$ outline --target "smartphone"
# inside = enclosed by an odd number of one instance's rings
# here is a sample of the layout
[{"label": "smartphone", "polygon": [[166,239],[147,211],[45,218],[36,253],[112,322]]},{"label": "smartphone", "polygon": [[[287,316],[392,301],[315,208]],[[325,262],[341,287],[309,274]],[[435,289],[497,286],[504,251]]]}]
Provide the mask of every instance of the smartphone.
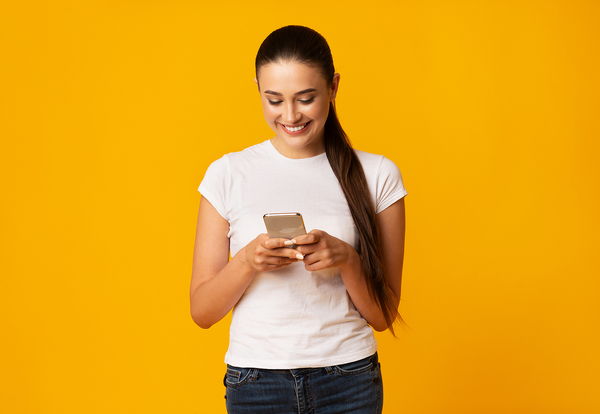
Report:
[{"label": "smartphone", "polygon": [[[292,239],[297,236],[306,234],[303,219],[301,214],[296,212],[290,213],[268,213],[263,216],[264,221],[270,238],[281,238]],[[296,246],[290,246],[293,248]]]}]

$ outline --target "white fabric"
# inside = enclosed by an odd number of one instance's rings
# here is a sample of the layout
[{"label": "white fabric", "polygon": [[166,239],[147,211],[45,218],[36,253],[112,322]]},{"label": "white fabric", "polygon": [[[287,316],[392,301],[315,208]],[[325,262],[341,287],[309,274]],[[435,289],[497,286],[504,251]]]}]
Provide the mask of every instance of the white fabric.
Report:
[{"label": "white fabric", "polygon": [[[328,366],[350,362],[372,355],[378,348],[371,328],[356,310],[349,297],[337,268],[314,272],[305,271],[303,263],[299,262],[277,271],[258,273],[234,309],[230,331],[230,345],[224,361],[235,366],[271,369],[287,369]],[[357,247],[357,234],[344,195],[324,153],[314,157],[302,159],[290,159],[280,154],[268,140],[239,152],[228,154],[210,165],[199,188],[201,193],[230,224],[229,236],[232,256],[261,233],[266,233],[262,215],[271,212],[301,212],[307,230],[320,229]],[[377,214],[406,195],[399,169],[393,162],[382,156],[356,151],[363,166]]]}]

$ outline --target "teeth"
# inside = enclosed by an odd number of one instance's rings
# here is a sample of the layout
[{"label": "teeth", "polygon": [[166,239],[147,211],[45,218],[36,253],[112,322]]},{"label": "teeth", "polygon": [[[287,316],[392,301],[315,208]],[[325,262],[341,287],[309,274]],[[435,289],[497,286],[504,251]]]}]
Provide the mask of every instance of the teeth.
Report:
[{"label": "teeth", "polygon": [[296,127],[288,127],[284,125],[283,125],[288,131],[293,132],[297,132],[303,129],[308,124],[306,124]]}]

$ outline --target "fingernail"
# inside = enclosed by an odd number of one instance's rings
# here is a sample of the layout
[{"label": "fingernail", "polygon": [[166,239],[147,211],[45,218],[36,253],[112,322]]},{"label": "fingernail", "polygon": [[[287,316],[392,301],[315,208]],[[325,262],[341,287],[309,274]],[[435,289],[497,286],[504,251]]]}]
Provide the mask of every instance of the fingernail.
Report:
[{"label": "fingernail", "polygon": [[298,260],[303,260],[304,258],[305,257],[301,254],[297,254],[296,257]]},{"label": "fingernail", "polygon": [[284,241],[284,245],[292,245],[296,243],[297,242],[293,239],[289,240]]}]

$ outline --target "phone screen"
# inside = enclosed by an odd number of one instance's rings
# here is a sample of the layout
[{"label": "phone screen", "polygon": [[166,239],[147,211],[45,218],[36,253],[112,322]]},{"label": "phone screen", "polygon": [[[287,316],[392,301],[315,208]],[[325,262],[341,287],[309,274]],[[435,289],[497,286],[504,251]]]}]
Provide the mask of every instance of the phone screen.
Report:
[{"label": "phone screen", "polygon": [[306,233],[302,217],[300,213],[295,212],[293,213],[268,213],[263,216],[264,221],[270,238],[284,238],[291,239],[295,237]]}]

